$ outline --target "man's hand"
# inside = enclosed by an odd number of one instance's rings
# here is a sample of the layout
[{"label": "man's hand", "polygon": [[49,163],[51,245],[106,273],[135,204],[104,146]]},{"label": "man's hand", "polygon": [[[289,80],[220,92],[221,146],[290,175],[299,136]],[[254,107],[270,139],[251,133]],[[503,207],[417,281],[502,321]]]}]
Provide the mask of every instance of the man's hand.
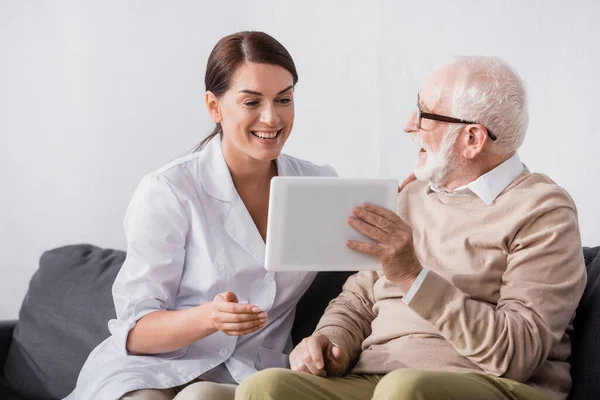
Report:
[{"label": "man's hand", "polygon": [[397,285],[406,293],[422,269],[421,265],[416,256],[413,245],[412,229],[393,211],[366,202],[362,207],[355,207],[353,211],[354,217],[349,217],[348,222],[355,230],[374,240],[375,244],[351,240],[347,241],[347,247],[359,252],[377,257],[381,262],[384,274],[389,281]]},{"label": "man's hand", "polygon": [[267,314],[256,306],[247,304],[239,304],[237,297],[233,292],[225,292],[217,295],[213,300],[210,315],[216,329],[230,336],[242,336],[253,332],[264,327],[268,319]]},{"label": "man's hand", "polygon": [[312,374],[318,376],[340,376],[344,368],[348,361],[347,356],[343,349],[335,345],[324,335],[317,333],[309,337],[303,339],[294,349],[290,355],[291,370]]},{"label": "man's hand", "polygon": [[404,188],[407,185],[411,182],[417,179],[414,173],[413,173],[407,177],[398,188],[398,193],[400,193]]}]

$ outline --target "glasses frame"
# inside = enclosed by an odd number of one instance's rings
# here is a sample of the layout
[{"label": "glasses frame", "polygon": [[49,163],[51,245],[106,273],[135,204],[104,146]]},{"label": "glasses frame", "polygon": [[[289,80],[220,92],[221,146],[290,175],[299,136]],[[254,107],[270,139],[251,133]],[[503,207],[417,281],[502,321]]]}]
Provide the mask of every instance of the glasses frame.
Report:
[{"label": "glasses frame", "polygon": [[438,114],[425,112],[421,110],[420,105],[420,100],[419,93],[417,93],[417,128],[421,130],[421,120],[426,119],[449,123],[472,124],[482,125],[485,128],[488,135],[493,142],[498,138],[484,125],[477,122],[470,121]]}]

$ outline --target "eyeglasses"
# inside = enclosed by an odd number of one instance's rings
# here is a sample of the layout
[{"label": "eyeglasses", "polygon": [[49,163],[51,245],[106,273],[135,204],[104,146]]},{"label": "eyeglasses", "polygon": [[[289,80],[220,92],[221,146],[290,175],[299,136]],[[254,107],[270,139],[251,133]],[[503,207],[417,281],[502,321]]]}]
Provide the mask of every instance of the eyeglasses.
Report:
[{"label": "eyeglasses", "polygon": [[421,130],[421,120],[426,119],[438,121],[451,123],[472,124],[478,124],[484,126],[490,139],[493,141],[497,140],[497,137],[486,127],[482,124],[475,122],[465,120],[446,116],[441,115],[432,113],[424,112],[420,109],[420,102],[419,93],[417,93],[417,128]]}]

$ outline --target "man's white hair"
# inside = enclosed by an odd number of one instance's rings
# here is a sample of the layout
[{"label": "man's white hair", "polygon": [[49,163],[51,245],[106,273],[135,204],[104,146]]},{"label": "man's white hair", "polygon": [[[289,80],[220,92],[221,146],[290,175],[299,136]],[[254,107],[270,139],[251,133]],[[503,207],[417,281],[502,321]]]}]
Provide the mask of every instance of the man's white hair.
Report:
[{"label": "man's white hair", "polygon": [[450,64],[458,68],[458,76],[453,95],[452,108],[453,116],[482,124],[498,137],[493,143],[495,154],[507,155],[515,151],[522,145],[528,126],[529,120],[526,90],[520,77],[514,69],[498,57],[473,56],[471,57],[460,57]]}]

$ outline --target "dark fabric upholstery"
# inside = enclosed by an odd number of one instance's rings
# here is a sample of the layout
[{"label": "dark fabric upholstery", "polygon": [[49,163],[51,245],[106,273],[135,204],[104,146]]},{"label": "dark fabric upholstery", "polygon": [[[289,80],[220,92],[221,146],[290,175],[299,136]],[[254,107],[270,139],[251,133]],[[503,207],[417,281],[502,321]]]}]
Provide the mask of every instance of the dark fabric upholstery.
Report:
[{"label": "dark fabric upholstery", "polygon": [[572,338],[572,354],[570,360],[572,367],[571,372],[573,383],[570,399],[600,399],[600,247],[584,248],[584,256],[586,260],[588,275],[586,288],[577,310]]},{"label": "dark fabric upholstery", "polygon": [[[80,369],[93,348],[108,336],[107,321],[115,316],[111,292],[113,282],[125,258],[125,252],[100,248],[89,245],[72,245],[51,250],[41,256],[39,270],[34,274],[20,312],[19,320],[7,358],[4,384],[28,399],[59,399],[70,393],[74,387]],[[319,273],[314,282],[298,305],[292,336],[299,340],[311,334],[329,301],[338,295],[344,282],[351,273],[343,272]],[[9,394],[3,394],[0,380],[0,399],[8,399]]]},{"label": "dark fabric upholstery", "polygon": [[292,330],[292,339],[295,346],[304,338],[312,334],[325,309],[331,300],[341,293],[343,285],[347,279],[354,272],[320,272],[316,277],[312,284],[307,291],[298,304],[296,310],[296,314]]},{"label": "dark fabric upholstery", "polygon": [[8,354],[9,348],[12,342],[13,331],[18,321],[0,321],[0,399],[5,400],[26,400],[9,389],[8,384],[3,376],[3,371],[4,363]]},{"label": "dark fabric upholstery", "polygon": [[[67,395],[74,386],[80,369],[91,350],[108,336],[107,321],[115,316],[111,293],[112,283],[125,257],[125,252],[100,248],[89,245],[74,245],[51,250],[41,257],[39,270],[34,274],[20,313],[20,318],[11,343],[10,335],[15,322],[0,323],[0,356],[4,355],[10,343],[7,360],[4,368],[5,378],[0,378],[0,400],[27,400],[60,399]],[[572,361],[573,388],[570,400],[593,399],[600,398],[600,266],[600,247],[584,249],[588,273],[588,284],[579,307],[574,325]],[[314,282],[298,305],[292,335],[295,344],[311,334],[330,300],[338,295],[350,272],[327,272],[318,274]]]},{"label": "dark fabric upholstery", "polygon": [[16,393],[5,385],[6,383],[1,380],[0,381],[0,399],[3,400],[32,400],[34,399],[29,399],[21,396]]},{"label": "dark fabric upholstery", "polygon": [[13,332],[16,325],[18,321],[0,321],[0,376],[3,376],[3,371],[4,363],[8,354],[8,350],[12,341]]},{"label": "dark fabric upholstery", "polygon": [[107,323],[115,314],[111,294],[111,288],[117,273],[125,258],[125,252],[102,249],[89,245],[72,245],[51,250],[42,255],[39,268],[31,279],[28,291],[22,305],[4,369],[4,376],[11,389],[27,398],[36,399],[50,399],[63,398],[71,392],[75,385],[79,371],[92,349],[109,335]]}]

